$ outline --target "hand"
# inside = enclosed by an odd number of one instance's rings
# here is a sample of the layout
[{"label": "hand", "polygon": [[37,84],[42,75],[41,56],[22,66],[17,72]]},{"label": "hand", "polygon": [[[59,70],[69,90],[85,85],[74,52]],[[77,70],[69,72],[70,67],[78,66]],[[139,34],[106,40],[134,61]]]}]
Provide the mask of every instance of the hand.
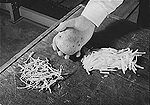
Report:
[{"label": "hand", "polygon": [[56,50],[59,56],[60,56],[64,55],[65,59],[69,59],[69,56],[75,54],[76,52],[76,57],[79,57],[81,55],[80,51],[83,46],[90,40],[93,34],[95,27],[95,25],[89,20],[85,17],[83,16],[79,16],[79,17],[68,20],[61,23],[60,24],[55,30],[59,33],[53,38],[53,41],[52,46],[55,52]]}]

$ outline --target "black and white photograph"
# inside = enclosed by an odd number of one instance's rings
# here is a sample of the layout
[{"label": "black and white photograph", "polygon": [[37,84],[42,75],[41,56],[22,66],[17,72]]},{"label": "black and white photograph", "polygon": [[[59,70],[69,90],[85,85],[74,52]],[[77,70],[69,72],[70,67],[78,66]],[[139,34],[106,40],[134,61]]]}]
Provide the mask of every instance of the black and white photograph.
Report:
[{"label": "black and white photograph", "polygon": [[150,105],[150,90],[149,88],[150,74],[150,0],[0,0],[0,105]]}]

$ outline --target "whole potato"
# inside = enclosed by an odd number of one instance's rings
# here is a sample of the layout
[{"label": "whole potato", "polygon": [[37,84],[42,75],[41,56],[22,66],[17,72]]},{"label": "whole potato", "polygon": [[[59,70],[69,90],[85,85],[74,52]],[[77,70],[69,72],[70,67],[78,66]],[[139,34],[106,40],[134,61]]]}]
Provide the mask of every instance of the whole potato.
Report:
[{"label": "whole potato", "polygon": [[73,55],[74,54],[81,49],[81,48],[83,44],[83,36],[80,34],[79,33],[77,30],[72,29],[68,29],[64,31],[58,33],[55,41],[56,44],[59,49],[60,50],[65,54],[69,55]]}]

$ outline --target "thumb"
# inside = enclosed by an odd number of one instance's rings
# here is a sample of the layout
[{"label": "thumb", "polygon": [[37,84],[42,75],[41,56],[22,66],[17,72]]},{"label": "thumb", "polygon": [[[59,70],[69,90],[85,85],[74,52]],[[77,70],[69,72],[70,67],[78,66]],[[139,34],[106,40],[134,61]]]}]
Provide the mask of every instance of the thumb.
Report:
[{"label": "thumb", "polygon": [[76,57],[80,57],[81,56],[81,52],[79,50],[76,54]]},{"label": "thumb", "polygon": [[60,32],[65,30],[67,28],[76,26],[75,25],[75,20],[74,19],[70,19],[70,20],[65,21],[59,24],[59,25],[55,30],[55,31]]}]

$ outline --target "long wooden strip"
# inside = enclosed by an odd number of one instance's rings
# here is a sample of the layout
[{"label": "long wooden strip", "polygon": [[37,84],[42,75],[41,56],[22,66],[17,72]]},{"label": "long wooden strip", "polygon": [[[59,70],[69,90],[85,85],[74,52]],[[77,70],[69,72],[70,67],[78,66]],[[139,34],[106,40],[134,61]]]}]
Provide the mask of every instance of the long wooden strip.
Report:
[{"label": "long wooden strip", "polygon": [[43,33],[34,40],[28,45],[24,48],[18,53],[10,59],[10,60],[0,67],[0,74],[3,72],[16,61],[28,51],[32,48],[44,38],[51,32],[62,22],[66,20],[77,11],[82,8],[84,7],[81,5],[80,5],[78,6],[71,11],[61,19],[53,25]]},{"label": "long wooden strip", "polygon": [[125,19],[129,17],[130,15],[135,9],[139,4],[139,0],[124,0],[123,4],[121,5],[113,12],[111,14],[118,16],[120,18]]}]

